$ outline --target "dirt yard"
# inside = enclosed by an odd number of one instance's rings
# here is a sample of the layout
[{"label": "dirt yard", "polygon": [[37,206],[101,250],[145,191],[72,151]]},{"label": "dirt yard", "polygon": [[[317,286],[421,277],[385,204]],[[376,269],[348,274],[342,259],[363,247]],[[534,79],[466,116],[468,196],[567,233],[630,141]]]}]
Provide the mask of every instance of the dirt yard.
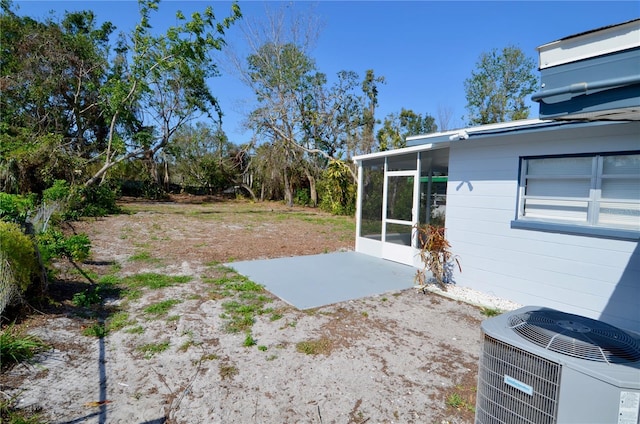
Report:
[{"label": "dirt yard", "polygon": [[[310,208],[289,208],[277,203],[256,203],[187,197],[164,203],[123,202],[126,214],[72,223],[68,230],[88,234],[92,242],[92,259],[81,266],[97,284],[91,287],[68,263],[59,264],[59,281],[51,283],[51,305],[18,324],[43,340],[52,347],[31,364],[5,370],[0,377],[0,395],[17,398],[19,407],[38,413],[45,423],[137,423],[473,423],[477,364],[480,347],[480,321],[484,318],[477,307],[434,294],[417,293],[408,280],[406,290],[322,307],[309,311],[299,311],[221,265],[230,261],[323,253],[354,249],[354,219],[335,217]],[[93,292],[99,294],[99,302],[91,302]]]}]

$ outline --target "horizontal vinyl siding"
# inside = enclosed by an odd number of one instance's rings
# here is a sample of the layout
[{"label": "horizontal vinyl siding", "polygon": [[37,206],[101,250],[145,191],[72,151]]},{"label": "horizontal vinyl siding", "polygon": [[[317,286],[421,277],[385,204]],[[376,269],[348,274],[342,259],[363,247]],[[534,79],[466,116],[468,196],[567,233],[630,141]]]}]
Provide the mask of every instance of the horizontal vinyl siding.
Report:
[{"label": "horizontal vinyl siding", "polygon": [[462,266],[462,272],[455,275],[457,283],[524,304],[544,306],[603,320],[626,329],[640,332],[640,255],[637,242],[575,235],[559,234],[511,228],[510,223],[516,216],[519,164],[520,157],[527,156],[619,151],[640,149],[640,123],[624,126],[605,126],[571,131],[563,129],[532,134],[506,135],[467,140],[451,144],[446,220],[447,234],[454,254],[458,255]]}]

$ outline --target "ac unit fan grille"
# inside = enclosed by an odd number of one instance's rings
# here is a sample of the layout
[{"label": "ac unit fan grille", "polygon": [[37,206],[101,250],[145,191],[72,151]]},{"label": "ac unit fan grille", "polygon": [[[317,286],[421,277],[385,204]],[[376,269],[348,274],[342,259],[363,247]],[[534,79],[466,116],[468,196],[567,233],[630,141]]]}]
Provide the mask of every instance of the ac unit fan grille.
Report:
[{"label": "ac unit fan grille", "polygon": [[[479,366],[477,399],[476,404],[476,424],[555,424],[557,415],[557,402],[559,390],[561,368],[559,364],[485,335]],[[529,387],[530,391],[520,389],[506,383],[506,376],[513,381],[518,381],[523,387]]]},{"label": "ac unit fan grille", "polygon": [[640,360],[640,346],[637,341],[624,331],[603,322],[584,317],[557,311],[543,309],[536,311],[530,311],[512,316],[509,320],[509,325],[514,331],[527,340],[548,350],[574,357],[591,361],[613,363],[615,364],[633,362]]}]

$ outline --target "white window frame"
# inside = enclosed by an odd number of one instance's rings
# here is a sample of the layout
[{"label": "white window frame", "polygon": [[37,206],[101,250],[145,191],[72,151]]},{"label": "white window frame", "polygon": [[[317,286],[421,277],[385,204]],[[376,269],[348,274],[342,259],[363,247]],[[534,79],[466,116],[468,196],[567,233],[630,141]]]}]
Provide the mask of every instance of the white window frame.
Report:
[{"label": "white window frame", "polygon": [[[640,188],[640,175],[608,175],[603,173],[604,157],[612,156],[639,155],[638,151],[630,152],[617,152],[576,155],[520,157],[520,171],[518,185],[518,198],[516,216],[515,220],[510,224],[512,228],[546,231],[625,239],[640,240],[640,216],[637,226],[605,224],[599,222],[599,215],[602,204],[630,204],[635,210],[640,204],[640,199],[602,199],[602,181],[615,178],[636,179]],[[535,196],[526,194],[526,186],[528,180],[543,179],[560,181],[564,179],[581,180],[589,180],[589,195],[585,197],[558,197],[539,195]],[[583,175],[566,175],[556,174],[547,176],[543,175],[528,175],[528,161],[539,159],[566,159],[572,157],[591,158],[591,173]],[[531,217],[526,215],[526,201],[534,200],[562,202],[582,202],[587,205],[586,210],[586,218],[585,222],[577,222],[576,218],[565,217]]]}]

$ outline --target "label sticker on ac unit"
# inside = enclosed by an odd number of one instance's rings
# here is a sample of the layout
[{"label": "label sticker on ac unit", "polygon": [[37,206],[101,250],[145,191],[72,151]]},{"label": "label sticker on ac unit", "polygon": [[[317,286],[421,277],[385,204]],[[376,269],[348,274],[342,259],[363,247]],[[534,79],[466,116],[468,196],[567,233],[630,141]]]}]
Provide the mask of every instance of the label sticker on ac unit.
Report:
[{"label": "label sticker on ac unit", "polygon": [[533,387],[522,382],[512,377],[505,374],[504,377],[504,383],[517,389],[531,396],[533,395]]},{"label": "label sticker on ac unit", "polygon": [[637,424],[640,410],[640,392],[620,391],[620,401],[618,419],[618,424]]}]

